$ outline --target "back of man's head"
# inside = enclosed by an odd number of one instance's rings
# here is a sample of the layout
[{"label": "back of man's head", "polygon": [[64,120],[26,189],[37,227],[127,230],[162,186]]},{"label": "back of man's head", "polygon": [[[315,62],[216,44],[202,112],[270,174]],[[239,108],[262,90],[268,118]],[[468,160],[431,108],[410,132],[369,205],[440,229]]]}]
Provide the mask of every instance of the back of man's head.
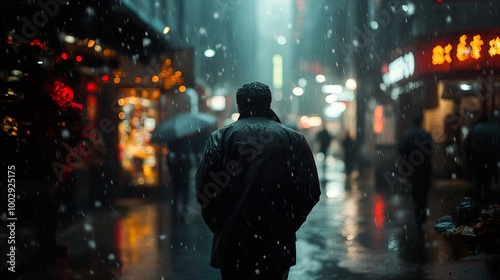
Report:
[{"label": "back of man's head", "polygon": [[263,83],[257,82],[251,82],[253,83],[248,83],[241,86],[237,91],[236,96],[236,100],[240,110],[243,110],[251,106],[255,106],[268,107],[268,109],[271,105],[272,95],[269,87]]},{"label": "back of man's head", "polygon": [[421,126],[422,124],[422,117],[419,115],[415,115],[414,117],[413,115],[413,119],[412,122],[414,126]]}]

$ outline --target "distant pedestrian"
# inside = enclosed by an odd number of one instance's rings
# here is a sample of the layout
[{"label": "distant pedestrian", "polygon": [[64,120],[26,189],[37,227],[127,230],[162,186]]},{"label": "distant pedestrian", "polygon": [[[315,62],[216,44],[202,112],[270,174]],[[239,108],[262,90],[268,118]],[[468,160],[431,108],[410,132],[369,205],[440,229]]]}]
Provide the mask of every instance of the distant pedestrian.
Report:
[{"label": "distant pedestrian", "polygon": [[316,134],[316,142],[318,143],[319,147],[319,152],[323,153],[326,159],[328,151],[333,138],[330,133],[327,129],[325,124],[323,123],[322,129]]},{"label": "distant pedestrian", "polygon": [[345,173],[347,177],[349,177],[354,169],[355,161],[357,154],[355,145],[355,141],[351,138],[349,131],[346,131],[344,136],[342,140],[342,143],[344,151],[344,155]]},{"label": "distant pedestrian", "polygon": [[172,190],[172,211],[175,216],[181,208],[189,205],[189,201],[190,173],[192,168],[191,157],[191,148],[190,141],[187,137],[183,139],[179,139],[168,143],[169,152],[167,156],[168,169],[169,171]]},{"label": "distant pedestrian", "polygon": [[407,177],[410,183],[416,222],[420,224],[424,223],[426,219],[428,202],[428,194],[431,188],[432,180],[432,170],[431,157],[434,150],[434,144],[430,134],[421,128],[422,119],[419,115],[413,118],[413,126],[406,130],[399,142],[399,153],[403,159],[404,165],[399,168],[405,168],[405,173],[403,177]]},{"label": "distant pedestrian", "polygon": [[290,267],[296,264],[295,234],[319,199],[320,191],[317,171],[310,147],[302,134],[282,124],[270,107],[272,96],[268,86],[257,82],[242,85],[235,95],[240,116],[238,120],[212,133],[209,139],[196,176],[197,196],[205,222],[214,234],[212,246],[211,266],[221,269],[222,279],[287,279]]},{"label": "distant pedestrian", "polygon": [[486,209],[491,201],[491,186],[494,179],[498,181],[500,157],[500,123],[495,119],[489,122],[483,119],[476,123],[466,137],[465,144],[465,149],[467,157],[467,163],[470,167],[470,168],[475,190],[475,197],[481,206]]}]

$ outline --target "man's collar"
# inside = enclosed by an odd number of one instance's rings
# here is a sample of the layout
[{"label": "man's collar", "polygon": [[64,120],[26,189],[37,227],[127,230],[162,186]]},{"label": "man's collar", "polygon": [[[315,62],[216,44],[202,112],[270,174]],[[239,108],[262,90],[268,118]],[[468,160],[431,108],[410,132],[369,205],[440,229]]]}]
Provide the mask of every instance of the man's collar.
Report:
[{"label": "man's collar", "polygon": [[250,106],[242,111],[240,114],[239,119],[243,119],[249,117],[257,116],[266,118],[272,120],[277,121],[275,122],[281,123],[280,119],[278,117],[273,110],[268,107],[258,106]]}]

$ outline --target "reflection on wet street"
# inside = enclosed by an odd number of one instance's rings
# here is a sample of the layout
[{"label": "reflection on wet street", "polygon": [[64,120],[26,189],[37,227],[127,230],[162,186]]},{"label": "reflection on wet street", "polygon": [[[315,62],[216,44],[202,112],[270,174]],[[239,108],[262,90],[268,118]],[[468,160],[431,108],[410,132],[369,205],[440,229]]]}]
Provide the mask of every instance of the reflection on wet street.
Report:
[{"label": "reflection on wet street", "polygon": [[[343,161],[328,156],[325,169],[319,168],[323,193],[320,202],[313,210],[307,221],[297,234],[297,265],[291,268],[289,280],[306,279],[499,279],[499,255],[485,253],[473,246],[438,235],[433,228],[436,219],[455,207],[468,191],[468,185],[438,183],[432,189],[428,221],[421,227],[416,226],[412,214],[410,200],[403,186],[393,191],[386,189],[383,184],[375,185],[369,174],[354,174],[346,179]],[[189,209],[182,216],[176,217],[171,215],[168,199],[123,199],[116,202],[113,211],[97,211],[81,222],[73,225],[59,235],[59,242],[68,246],[68,257],[66,262],[60,262],[59,279],[142,279],[220,279],[219,271],[210,267],[209,262],[212,235],[206,226],[196,208]]]}]

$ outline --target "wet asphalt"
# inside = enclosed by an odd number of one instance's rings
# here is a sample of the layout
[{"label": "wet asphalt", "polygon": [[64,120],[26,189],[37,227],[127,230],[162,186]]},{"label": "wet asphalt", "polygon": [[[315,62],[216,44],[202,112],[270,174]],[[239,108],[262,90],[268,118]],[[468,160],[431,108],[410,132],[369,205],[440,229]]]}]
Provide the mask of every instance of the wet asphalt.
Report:
[{"label": "wet asphalt", "polygon": [[[344,165],[340,159],[330,157],[318,161],[318,170],[322,183],[322,198],[297,234],[297,263],[290,271],[289,280],[317,279],[500,279],[500,252],[489,252],[482,247],[437,234],[433,227],[435,220],[453,209],[471,192],[470,185],[463,181],[436,181],[430,193],[429,215],[426,223],[419,227],[414,221],[410,201],[404,183],[391,190],[384,182],[375,182],[371,172],[355,173],[348,177],[344,174]],[[172,215],[169,198],[159,199],[126,198],[116,200],[111,209],[95,209],[87,213],[86,218],[63,229],[58,234],[58,243],[67,249],[66,257],[60,258],[50,272],[54,279],[103,279],[124,280],[175,279],[179,280],[206,279],[220,279],[219,271],[209,266],[212,234],[205,225],[195,204],[185,208],[180,215]]]}]

